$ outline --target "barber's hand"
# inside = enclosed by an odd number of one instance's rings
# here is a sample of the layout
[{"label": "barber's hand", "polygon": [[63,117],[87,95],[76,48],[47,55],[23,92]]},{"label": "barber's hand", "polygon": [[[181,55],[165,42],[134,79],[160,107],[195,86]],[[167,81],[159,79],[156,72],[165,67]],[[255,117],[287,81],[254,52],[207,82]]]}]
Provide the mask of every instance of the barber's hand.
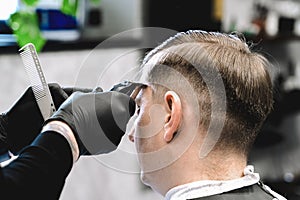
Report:
[{"label": "barber's hand", "polygon": [[[12,153],[16,154],[24,147],[30,144],[36,136],[40,133],[44,120],[37,104],[31,87],[29,87],[21,97],[16,102],[9,111],[1,115],[0,116],[0,143],[4,144]],[[74,88],[67,88],[63,89],[57,84],[49,84],[49,88],[56,108],[58,108],[68,97],[74,91],[78,91],[89,92],[92,91],[88,89]]]},{"label": "barber's hand", "polygon": [[121,140],[126,130],[126,126],[130,118],[134,114],[135,108],[135,102],[128,95],[117,92],[97,92],[85,93],[77,92],[71,95],[60,107],[46,123],[50,121],[57,120],[63,121],[72,129],[79,147],[80,155],[89,154],[95,155],[103,153],[108,153],[116,149]]}]

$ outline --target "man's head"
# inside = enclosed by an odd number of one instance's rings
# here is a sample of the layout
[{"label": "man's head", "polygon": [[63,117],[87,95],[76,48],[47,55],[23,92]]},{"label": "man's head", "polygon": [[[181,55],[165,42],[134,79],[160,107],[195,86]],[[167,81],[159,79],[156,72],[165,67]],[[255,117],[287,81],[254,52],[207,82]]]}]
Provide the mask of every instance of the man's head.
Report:
[{"label": "man's head", "polygon": [[[272,83],[268,72],[269,62],[259,54],[252,52],[244,41],[235,35],[198,31],[189,31],[185,33],[179,33],[151,51],[145,58],[142,65],[143,71],[142,80],[148,83],[149,87],[143,89],[138,96],[137,105],[141,107],[136,120],[135,135],[135,141],[138,153],[147,154],[158,152],[159,157],[148,156],[140,156],[141,165],[146,166],[154,162],[162,163],[166,166],[174,164],[166,161],[164,153],[174,154],[173,149],[182,149],[188,152],[191,148],[181,146],[186,143],[192,146],[199,146],[204,145],[204,138],[210,138],[205,141],[213,144],[212,152],[230,152],[246,158],[253,142],[261,126],[272,107],[273,100],[272,93]],[[221,126],[220,134],[214,134],[219,137],[210,137],[210,133],[218,132]],[[179,144],[179,140],[184,141],[188,136],[192,141]],[[181,156],[186,153],[179,151]],[[149,157],[153,159],[145,159]]]}]

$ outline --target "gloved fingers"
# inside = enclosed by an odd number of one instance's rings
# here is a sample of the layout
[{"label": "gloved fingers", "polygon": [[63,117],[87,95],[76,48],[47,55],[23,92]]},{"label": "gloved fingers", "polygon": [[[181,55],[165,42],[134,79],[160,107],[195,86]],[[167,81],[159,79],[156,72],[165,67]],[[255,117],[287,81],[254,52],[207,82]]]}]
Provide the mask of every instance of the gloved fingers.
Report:
[{"label": "gloved fingers", "polygon": [[111,91],[115,91],[123,93],[124,94],[128,94],[126,95],[130,96],[134,90],[138,87],[145,85],[141,83],[132,82],[130,81],[124,81],[122,82],[117,84],[113,86],[110,90]]},{"label": "gloved fingers", "polygon": [[[68,94],[69,97],[72,93],[79,91],[77,92],[89,93],[87,92],[92,92],[93,90],[94,89],[87,88],[71,87],[66,87],[62,89]],[[101,92],[103,91],[102,88],[98,87],[100,88],[99,90],[99,92],[101,88]]]},{"label": "gloved fingers", "polygon": [[[1,128],[4,129],[7,135],[6,142],[10,151],[16,154],[23,148],[31,143],[34,138],[38,135],[41,129],[44,120],[42,116],[37,103],[33,92],[32,87],[28,87],[22,95],[10,109],[6,112],[4,116],[7,122],[8,123],[0,123],[5,127]],[[57,108],[69,97],[57,83],[53,83],[48,85],[54,103],[56,108]]]},{"label": "gloved fingers", "polygon": [[99,92],[103,92],[103,89],[101,87],[98,87],[94,88],[92,92],[96,93]]},{"label": "gloved fingers", "polygon": [[130,116],[133,116],[135,114],[135,110],[136,106],[135,101],[133,98],[130,98],[129,101],[129,112]]},{"label": "gloved fingers", "polygon": [[56,109],[67,99],[69,95],[58,85],[60,84],[55,83],[52,83],[48,84],[51,95],[53,99],[53,101],[55,105]]},{"label": "gloved fingers", "polygon": [[119,92],[91,92],[89,93],[75,92],[64,102],[48,121],[53,120],[58,120],[63,121],[69,125],[72,129],[79,146],[81,156],[86,151],[87,151],[94,155],[115,150],[126,130],[126,126],[130,118],[135,112],[135,101],[127,95]]},{"label": "gloved fingers", "polygon": [[[97,111],[98,122],[102,130],[107,138],[113,145],[103,144],[104,140],[97,139],[96,137],[91,141],[93,142],[98,141],[102,141],[102,145],[107,147],[110,151],[117,148],[122,138],[126,131],[126,126],[130,118],[135,112],[135,104],[134,100],[127,95],[119,92],[108,92],[106,93],[96,94],[96,99],[98,94],[99,100],[95,100],[100,104],[95,106],[102,109]],[[109,98],[109,104],[103,104],[103,98],[100,97],[104,94]],[[96,153],[90,149],[91,145],[87,142],[86,146],[91,153]],[[98,130],[94,132],[99,132]],[[108,148],[110,146],[112,149]]]},{"label": "gloved fingers", "polygon": [[16,155],[23,147],[27,145],[31,142],[33,138],[35,138],[39,131],[43,122],[43,118],[39,109],[36,101],[31,87],[28,87],[25,91],[19,98],[6,113],[1,115],[2,121],[1,119],[2,130],[5,131],[6,137],[5,141],[4,141],[7,145],[9,150]]}]

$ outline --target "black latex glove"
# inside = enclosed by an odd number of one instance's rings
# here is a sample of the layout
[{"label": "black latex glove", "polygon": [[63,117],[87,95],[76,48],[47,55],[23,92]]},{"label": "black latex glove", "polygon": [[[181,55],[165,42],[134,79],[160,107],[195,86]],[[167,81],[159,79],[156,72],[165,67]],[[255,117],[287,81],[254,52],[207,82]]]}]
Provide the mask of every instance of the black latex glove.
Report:
[{"label": "black latex glove", "polygon": [[47,122],[55,120],[59,120],[65,122],[72,130],[79,146],[80,155],[87,154],[97,155],[103,153],[108,153],[116,149],[121,140],[126,130],[126,126],[130,118],[134,114],[135,108],[135,102],[127,95],[117,92],[97,92],[85,93],[77,92],[71,95],[60,107]]},{"label": "black latex glove", "polygon": [[[37,104],[31,87],[29,87],[24,93],[17,101],[8,112],[4,113],[0,116],[0,144],[5,145],[12,153],[17,154],[24,147],[30,144],[36,136],[40,133],[44,120]],[[68,97],[73,91],[77,91],[90,92],[92,89],[72,88],[68,88],[62,89],[58,84],[54,83],[48,85],[56,108],[58,108]]]},{"label": "black latex glove", "polygon": [[129,95],[131,95],[134,90],[138,87],[145,86],[145,84],[134,82],[128,81],[124,81],[122,82],[117,84],[113,86],[110,90],[111,91],[115,91],[123,93]]}]

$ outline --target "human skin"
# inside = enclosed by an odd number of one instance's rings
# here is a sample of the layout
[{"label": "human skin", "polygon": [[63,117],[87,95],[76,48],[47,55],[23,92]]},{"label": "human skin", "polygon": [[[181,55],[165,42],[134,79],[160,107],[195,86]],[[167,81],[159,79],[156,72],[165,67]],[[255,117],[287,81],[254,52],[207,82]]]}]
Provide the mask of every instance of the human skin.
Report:
[{"label": "human skin", "polygon": [[[181,142],[188,138],[188,127],[182,124],[192,125],[191,119],[182,116],[190,116],[189,106],[172,91],[167,91],[164,96],[162,101],[159,102],[155,101],[153,95],[154,89],[150,84],[147,87],[139,88],[132,97],[135,99],[137,107],[135,124],[129,135],[130,141],[134,142],[138,156],[141,169],[141,179],[144,184],[148,185],[154,190],[163,195],[170,189],[176,186],[195,181],[204,180],[226,180],[238,178],[243,176],[243,170],[246,165],[246,159],[241,157],[233,153],[213,151],[207,157],[199,159],[199,149],[203,141],[203,136],[196,131],[190,138],[188,143]],[[180,134],[176,135],[178,129],[181,129]]]}]

